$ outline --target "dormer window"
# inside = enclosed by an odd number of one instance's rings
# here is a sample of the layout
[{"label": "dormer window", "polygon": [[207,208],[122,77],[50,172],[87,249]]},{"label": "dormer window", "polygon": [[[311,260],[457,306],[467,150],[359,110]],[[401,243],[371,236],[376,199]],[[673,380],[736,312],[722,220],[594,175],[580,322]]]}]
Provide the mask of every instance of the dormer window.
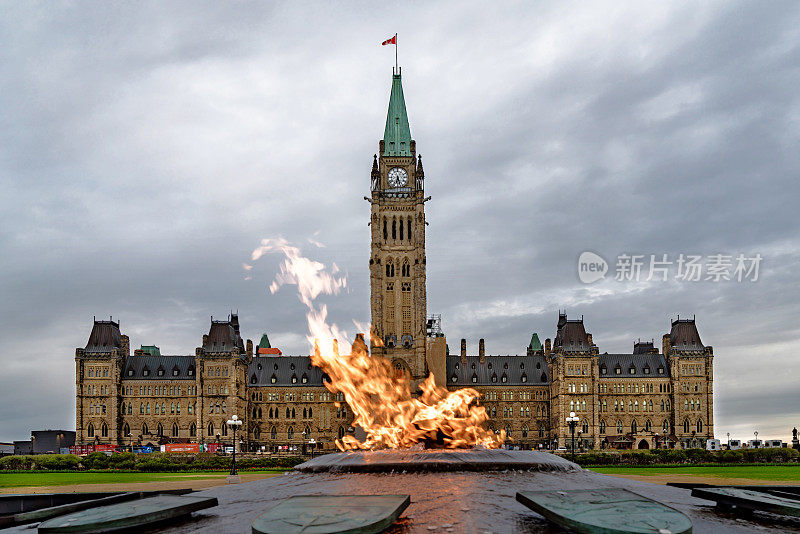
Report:
[{"label": "dormer window", "polygon": [[473,362],[471,365],[471,369],[475,370],[474,369],[476,368],[476,364]]},{"label": "dormer window", "polygon": [[306,384],[308,381],[307,375],[304,373],[301,378],[301,382],[304,384]]},{"label": "dormer window", "polygon": [[292,363],[290,366],[290,370],[295,370],[295,364]]},{"label": "dormer window", "polygon": [[252,374],[250,382],[252,383],[250,384],[256,384],[257,382],[257,377],[255,373],[253,374]]},{"label": "dormer window", "polygon": [[631,366],[629,370],[629,373],[632,375],[636,373],[636,371],[635,367]]},{"label": "dormer window", "polygon": [[128,369],[127,374],[129,377],[134,375],[134,370],[132,369]]},{"label": "dormer window", "polygon": [[607,368],[604,364],[600,369],[600,373],[603,375],[606,375],[607,373]]},{"label": "dormer window", "polygon": [[497,377],[496,373],[493,373],[491,379],[492,382],[495,383],[497,382]]},{"label": "dormer window", "polygon": [[526,381],[527,383],[527,376],[524,372],[521,376],[521,382],[525,383]]},{"label": "dormer window", "polygon": [[277,378],[275,374],[273,374],[270,380],[273,384],[277,382]]},{"label": "dormer window", "polygon": [[520,369],[524,369],[524,363],[521,363],[520,365]]},{"label": "dormer window", "polygon": [[619,365],[615,367],[615,374],[619,375],[620,373],[621,375],[621,368]]},{"label": "dormer window", "polygon": [[664,369],[663,367],[659,367],[658,370],[658,374],[664,374]]},{"label": "dormer window", "polygon": [[477,381],[477,375],[474,373],[473,372],[471,379],[472,383],[476,383]]},{"label": "dormer window", "polygon": [[188,377],[189,376],[193,376],[195,370],[193,366],[190,366],[187,370]]},{"label": "dormer window", "polygon": [[504,363],[504,369],[506,369],[507,371],[508,367],[508,363],[506,363],[508,362]]},{"label": "dormer window", "polygon": [[164,376],[165,372],[162,366],[157,369],[157,376]]},{"label": "dormer window", "polygon": [[278,371],[276,370],[278,370],[278,365],[276,362],[274,365],[274,370]]},{"label": "dormer window", "polygon": [[458,362],[457,364],[456,362],[455,367],[456,370],[460,369],[460,366]]},{"label": "dormer window", "polygon": [[451,382],[453,382],[453,383],[457,382],[457,375],[454,373],[451,377]]},{"label": "dormer window", "polygon": [[142,371],[142,376],[149,376],[150,372],[149,368],[145,367]]},{"label": "dormer window", "polygon": [[536,367],[537,370],[541,369],[541,363],[539,362],[537,362]]},{"label": "dormer window", "polygon": [[644,369],[644,374],[650,374],[650,370],[649,366],[646,366]]},{"label": "dormer window", "polygon": [[297,377],[294,373],[291,378],[291,383],[293,384],[297,383]]},{"label": "dormer window", "polygon": [[503,373],[501,377],[501,382],[506,383],[507,381],[507,377],[506,373]]},{"label": "dormer window", "polygon": [[174,376],[178,376],[179,374],[179,368],[176,366],[175,366],[172,371],[172,375]]},{"label": "dormer window", "polygon": [[491,362],[489,362],[488,365],[488,369],[490,369],[490,371],[493,367]]},{"label": "dormer window", "polygon": [[257,366],[257,368],[258,370],[262,370],[262,364],[259,363]]}]

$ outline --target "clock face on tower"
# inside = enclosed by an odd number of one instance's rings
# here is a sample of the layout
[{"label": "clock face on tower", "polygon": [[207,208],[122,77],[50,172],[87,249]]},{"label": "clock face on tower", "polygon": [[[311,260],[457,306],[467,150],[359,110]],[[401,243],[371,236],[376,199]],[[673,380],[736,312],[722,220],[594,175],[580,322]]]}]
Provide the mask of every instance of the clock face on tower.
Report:
[{"label": "clock face on tower", "polygon": [[403,186],[407,184],[408,180],[408,176],[407,172],[403,169],[399,167],[395,167],[390,170],[388,174],[388,180],[389,186],[394,188]]}]

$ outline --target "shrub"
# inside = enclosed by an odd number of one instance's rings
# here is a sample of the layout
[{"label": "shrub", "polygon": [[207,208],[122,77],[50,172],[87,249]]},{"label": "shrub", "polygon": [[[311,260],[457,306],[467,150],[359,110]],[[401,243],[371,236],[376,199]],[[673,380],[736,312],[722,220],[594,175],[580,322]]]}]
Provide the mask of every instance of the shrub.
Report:
[{"label": "shrub", "polygon": [[693,448],[685,450],[687,458],[689,462],[694,464],[703,463],[710,463],[714,461],[715,457],[714,453],[705,449],[697,448]]},{"label": "shrub", "polygon": [[13,455],[15,456],[7,456],[0,459],[0,469],[5,470],[26,470],[30,469],[33,463],[31,456]]},{"label": "shrub", "polygon": [[136,454],[129,452],[122,452],[124,453],[113,454],[109,459],[109,468],[120,470],[129,470],[134,469],[136,458]]},{"label": "shrub", "polygon": [[66,455],[55,454],[51,455],[40,455],[35,457],[34,460],[35,468],[47,470],[71,470],[76,469],[80,462],[80,458],[75,455]]},{"label": "shrub", "polygon": [[85,457],[81,460],[81,464],[87,469],[108,469],[110,462],[110,457],[103,452],[93,452]]}]

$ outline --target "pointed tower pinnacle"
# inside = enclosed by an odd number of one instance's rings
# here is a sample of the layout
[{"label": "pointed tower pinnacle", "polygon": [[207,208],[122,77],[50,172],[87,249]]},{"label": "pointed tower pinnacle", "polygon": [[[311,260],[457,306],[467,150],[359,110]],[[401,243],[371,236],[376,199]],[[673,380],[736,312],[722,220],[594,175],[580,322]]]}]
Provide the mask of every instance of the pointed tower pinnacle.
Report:
[{"label": "pointed tower pinnacle", "polygon": [[411,156],[411,137],[409,123],[405,105],[400,73],[393,75],[391,92],[384,135],[384,149],[383,156]]}]

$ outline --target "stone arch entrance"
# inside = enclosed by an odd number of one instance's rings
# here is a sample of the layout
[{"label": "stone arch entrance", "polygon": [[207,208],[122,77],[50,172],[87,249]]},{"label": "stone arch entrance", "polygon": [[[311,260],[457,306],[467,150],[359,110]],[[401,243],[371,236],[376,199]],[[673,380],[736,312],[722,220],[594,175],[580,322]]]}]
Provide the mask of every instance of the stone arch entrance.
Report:
[{"label": "stone arch entrance", "polygon": [[649,443],[646,439],[642,439],[639,443],[638,445],[638,449],[648,449],[650,448],[650,444]]}]

